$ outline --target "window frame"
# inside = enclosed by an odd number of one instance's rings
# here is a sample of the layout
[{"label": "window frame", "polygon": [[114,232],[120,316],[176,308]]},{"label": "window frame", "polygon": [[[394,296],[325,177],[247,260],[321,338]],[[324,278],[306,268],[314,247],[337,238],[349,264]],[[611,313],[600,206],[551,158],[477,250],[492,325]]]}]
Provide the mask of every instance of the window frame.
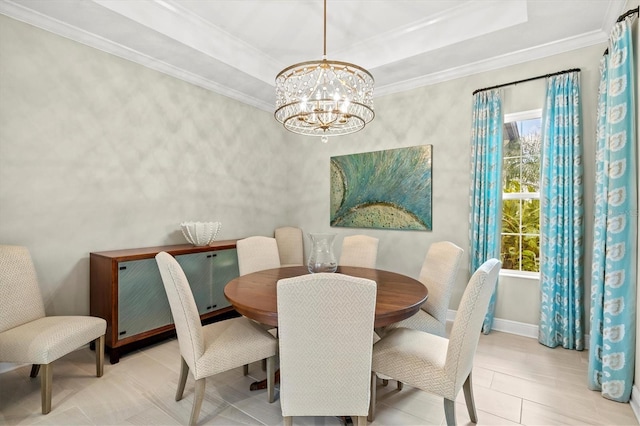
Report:
[{"label": "window frame", "polygon": [[[507,123],[527,120],[539,118],[542,119],[542,108],[536,109],[504,114],[503,119],[503,126]],[[541,201],[540,192],[531,192],[509,193],[504,193],[504,183],[501,176],[502,191],[501,204],[505,200],[515,200],[536,199]],[[529,279],[540,279],[540,272],[517,270],[500,268],[500,276],[506,276]],[[501,229],[500,233],[502,245],[502,224],[503,218],[502,207],[501,210]],[[542,171],[541,170],[539,186],[541,186]],[[530,234],[521,234],[513,234],[521,236]],[[542,157],[542,152],[540,152],[538,156]],[[502,160],[504,163],[504,153]],[[539,238],[542,234],[538,234]],[[504,169],[501,174],[504,173]]]}]

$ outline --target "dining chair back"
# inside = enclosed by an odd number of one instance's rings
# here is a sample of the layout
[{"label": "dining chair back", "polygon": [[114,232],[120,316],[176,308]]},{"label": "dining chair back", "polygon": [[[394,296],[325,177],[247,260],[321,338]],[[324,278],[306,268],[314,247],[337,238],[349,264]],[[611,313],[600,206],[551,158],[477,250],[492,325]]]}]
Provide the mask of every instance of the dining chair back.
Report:
[{"label": "dining chair back", "polygon": [[379,240],[376,238],[364,235],[354,235],[350,236],[344,237],[342,245],[342,249],[339,261],[339,266],[350,266],[357,267],[376,268],[378,246]]},{"label": "dining chair back", "polygon": [[252,236],[237,241],[236,245],[238,258],[239,274],[242,276],[253,272],[280,267],[281,264],[279,254],[277,242],[275,238],[260,236]]},{"label": "dining chair back", "polygon": [[101,377],[103,372],[106,323],[105,319],[89,316],[46,316],[43,302],[38,283],[36,271],[29,251],[26,247],[6,245],[0,245],[0,362],[21,363],[32,364],[31,377],[36,377],[41,369],[41,402],[43,414],[48,414],[51,410],[52,378],[52,362],[92,341],[96,344],[96,376]]},{"label": "dining chair back", "polygon": [[448,426],[456,425],[455,408],[455,399],[461,388],[463,389],[471,422],[477,423],[477,415],[473,398],[471,372],[482,325],[492,293],[495,290],[501,265],[497,259],[490,259],[480,266],[472,276],[465,290],[458,308],[449,339],[417,330],[406,328],[395,329],[384,335],[373,347],[372,364],[372,393],[369,420],[373,421],[375,417],[376,374],[380,374],[392,378],[416,388],[444,397],[445,418]]},{"label": "dining chair back", "polygon": [[267,359],[267,392],[269,403],[274,401],[275,358],[277,351],[277,341],[272,335],[244,317],[229,319],[202,326],[198,310],[187,279],[178,262],[166,252],[160,252],[155,257],[169,302],[176,329],[181,359],[181,370],[175,398],[177,402],[182,399],[188,373],[191,372],[195,380],[195,393],[190,420],[190,424],[196,424],[204,396],[206,378],[213,375],[260,360]]},{"label": "dining chair back", "polygon": [[304,265],[304,251],[303,234],[301,229],[296,227],[286,226],[282,227],[276,228],[274,234],[277,244],[281,266],[300,266]]},{"label": "dining chair back", "polygon": [[406,327],[442,336],[446,336],[446,319],[450,301],[457,274],[464,250],[451,242],[447,241],[442,241],[431,244],[426,256],[418,279],[428,288],[429,297],[418,313],[407,319],[391,325],[385,329],[385,333],[394,328]]},{"label": "dining chair back", "polygon": [[280,398],[285,425],[292,425],[292,416],[357,416],[359,425],[365,425],[369,403],[372,342],[376,299],[376,283],[371,280],[332,273],[318,273],[277,281],[277,296],[281,377]]}]

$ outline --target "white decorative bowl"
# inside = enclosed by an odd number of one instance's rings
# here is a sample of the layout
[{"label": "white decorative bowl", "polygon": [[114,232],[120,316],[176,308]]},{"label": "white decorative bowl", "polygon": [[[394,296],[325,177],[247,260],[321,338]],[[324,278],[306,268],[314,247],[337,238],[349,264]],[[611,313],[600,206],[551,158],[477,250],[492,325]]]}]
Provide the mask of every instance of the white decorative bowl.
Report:
[{"label": "white decorative bowl", "polygon": [[180,225],[184,236],[188,242],[196,246],[206,246],[214,241],[221,227],[221,222],[182,222]]}]

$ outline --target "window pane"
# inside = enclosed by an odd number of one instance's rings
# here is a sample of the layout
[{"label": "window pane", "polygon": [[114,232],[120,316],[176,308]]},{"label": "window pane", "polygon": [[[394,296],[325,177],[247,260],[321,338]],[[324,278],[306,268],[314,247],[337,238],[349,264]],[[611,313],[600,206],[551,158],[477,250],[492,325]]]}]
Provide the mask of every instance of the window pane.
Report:
[{"label": "window pane", "polygon": [[523,236],[522,263],[521,261],[523,271],[539,272],[540,268],[539,255],[539,236]]},{"label": "window pane", "polygon": [[522,159],[521,180],[522,184],[521,188],[521,192],[539,192],[540,172],[540,156],[523,156]]},{"label": "window pane", "polygon": [[522,231],[520,231],[524,234],[540,234],[540,199],[528,199],[526,200],[522,200]]},{"label": "window pane", "polygon": [[520,223],[521,211],[520,200],[503,200],[502,223],[502,232],[507,233],[520,234]]},{"label": "window pane", "polygon": [[520,176],[521,162],[520,156],[516,158],[505,159],[503,163],[503,191],[506,193],[517,193],[521,192]]},{"label": "window pane", "polygon": [[502,235],[501,250],[501,254],[502,264],[503,268],[508,269],[520,270],[520,236],[516,235]]},{"label": "window pane", "polygon": [[519,123],[517,120],[512,122],[505,122],[503,128],[503,134],[504,142],[503,155],[504,157],[519,156],[521,155],[520,138],[520,134]]}]

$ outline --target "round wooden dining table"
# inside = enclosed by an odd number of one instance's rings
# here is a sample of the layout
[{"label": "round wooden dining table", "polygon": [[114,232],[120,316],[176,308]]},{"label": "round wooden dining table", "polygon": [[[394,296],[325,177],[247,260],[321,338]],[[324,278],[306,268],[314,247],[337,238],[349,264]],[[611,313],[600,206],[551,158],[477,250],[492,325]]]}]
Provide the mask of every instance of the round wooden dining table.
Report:
[{"label": "round wooden dining table", "polygon": [[[374,327],[380,328],[405,319],[415,314],[428,297],[428,290],[420,281],[401,274],[383,270],[355,267],[340,266],[336,272],[347,275],[369,279],[377,282],[377,290]],[[259,271],[238,277],[230,281],[225,287],[224,292],[225,296],[238,313],[261,323],[277,327],[278,323],[276,287],[280,279],[289,278],[309,274],[306,266],[291,266]]]},{"label": "round wooden dining table", "polygon": [[[238,277],[232,280],[225,286],[224,291],[225,296],[237,312],[251,319],[267,325],[278,327],[277,304],[277,282],[282,279],[310,274],[306,266],[293,266],[264,270]],[[340,266],[336,272],[347,275],[369,279],[377,282],[377,287],[374,328],[380,328],[405,319],[415,314],[428,297],[428,290],[421,282],[409,277],[397,273],[376,269]],[[266,389],[266,379],[251,384],[250,390]],[[276,382],[279,382],[279,371],[276,371]]]}]

